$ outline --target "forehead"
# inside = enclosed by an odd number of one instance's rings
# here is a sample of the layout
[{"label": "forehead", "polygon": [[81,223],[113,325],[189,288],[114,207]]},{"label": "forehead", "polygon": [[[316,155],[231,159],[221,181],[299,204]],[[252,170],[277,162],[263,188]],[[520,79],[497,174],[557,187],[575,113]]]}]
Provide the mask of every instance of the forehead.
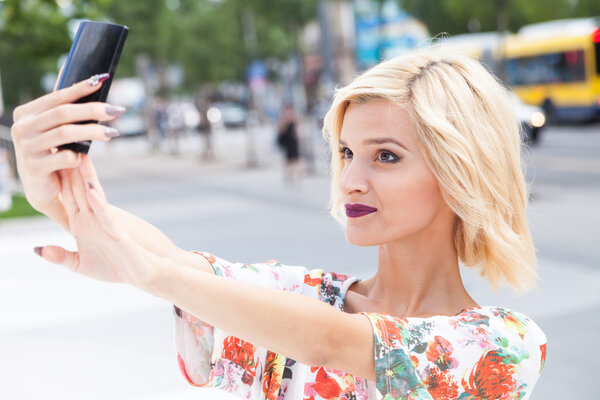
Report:
[{"label": "forehead", "polygon": [[397,105],[384,101],[374,101],[362,104],[350,104],[347,109],[344,115],[340,136],[340,140],[349,144],[351,143],[358,144],[364,139],[378,137],[391,137],[400,141],[405,145],[411,147],[415,145],[414,125],[409,113],[403,108]]}]

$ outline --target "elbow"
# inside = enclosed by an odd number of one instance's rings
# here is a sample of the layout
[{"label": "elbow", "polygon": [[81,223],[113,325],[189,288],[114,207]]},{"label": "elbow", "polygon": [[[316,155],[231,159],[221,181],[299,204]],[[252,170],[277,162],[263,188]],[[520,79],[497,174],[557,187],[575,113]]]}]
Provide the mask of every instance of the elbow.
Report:
[{"label": "elbow", "polygon": [[309,356],[309,365],[314,367],[318,367],[327,366],[328,358],[327,350],[324,347],[326,346],[313,346],[315,347]]},{"label": "elbow", "polygon": [[311,366],[317,366],[330,367],[331,360],[337,346],[340,343],[339,338],[339,331],[336,329],[323,329],[320,335],[315,337],[320,338],[316,343],[312,345],[312,351],[310,355],[311,359]]}]

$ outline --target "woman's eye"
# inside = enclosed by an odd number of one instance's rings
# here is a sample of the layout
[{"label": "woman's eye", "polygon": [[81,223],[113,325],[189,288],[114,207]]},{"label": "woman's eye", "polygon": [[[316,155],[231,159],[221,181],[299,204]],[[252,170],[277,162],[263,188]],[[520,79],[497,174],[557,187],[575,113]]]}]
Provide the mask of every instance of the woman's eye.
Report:
[{"label": "woman's eye", "polygon": [[340,150],[341,159],[348,159],[352,158],[353,155],[350,149],[346,147],[342,148]]},{"label": "woman's eye", "polygon": [[394,154],[390,152],[386,151],[383,151],[379,153],[378,160],[384,162],[395,162],[399,160],[399,158]]}]

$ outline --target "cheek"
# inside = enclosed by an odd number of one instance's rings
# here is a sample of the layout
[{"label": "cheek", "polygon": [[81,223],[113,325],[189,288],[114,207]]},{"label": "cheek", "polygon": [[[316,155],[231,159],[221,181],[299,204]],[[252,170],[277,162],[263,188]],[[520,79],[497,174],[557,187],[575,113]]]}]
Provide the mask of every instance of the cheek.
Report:
[{"label": "cheek", "polygon": [[398,220],[399,225],[411,225],[415,224],[420,225],[428,223],[435,215],[443,201],[437,180],[435,178],[428,169],[421,168],[392,178],[388,182],[393,182],[393,184],[385,186],[384,193],[380,193],[380,199],[387,219],[391,219]]}]

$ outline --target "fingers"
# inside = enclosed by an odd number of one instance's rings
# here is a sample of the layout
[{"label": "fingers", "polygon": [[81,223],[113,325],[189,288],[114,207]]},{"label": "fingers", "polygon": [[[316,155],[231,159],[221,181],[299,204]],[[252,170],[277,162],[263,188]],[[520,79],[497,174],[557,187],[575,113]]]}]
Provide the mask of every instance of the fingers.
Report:
[{"label": "fingers", "polygon": [[[69,150],[61,151],[53,153],[29,158],[24,160],[19,170],[22,171],[33,171],[37,173],[30,173],[29,176],[34,179],[37,178],[42,178],[58,170],[76,168],[79,166],[81,159],[81,154],[73,152]],[[42,175],[41,171],[45,172]]]},{"label": "fingers", "polygon": [[30,153],[40,153],[52,148],[58,147],[65,144],[87,140],[107,141],[114,137],[118,136],[119,132],[113,128],[98,124],[68,124],[52,129],[42,134],[25,139],[21,144],[21,148],[27,148]]},{"label": "fingers", "polygon": [[67,104],[63,104],[41,113],[27,122],[26,127],[26,132],[44,132],[62,125],[85,121],[110,121],[125,113],[126,109],[124,107],[111,105],[99,102],[87,102],[89,103]]},{"label": "fingers", "polygon": [[72,192],[71,185],[71,176],[72,170],[59,170],[58,172],[61,182],[61,196],[64,208],[70,218],[71,217],[78,213],[79,209]]},{"label": "fingers", "polygon": [[77,168],[70,171],[71,179],[71,188],[75,201],[80,212],[90,212],[92,211],[89,204],[86,193],[87,191],[87,184],[82,178],[80,170]]},{"label": "fingers", "polygon": [[84,181],[91,183],[93,187],[98,193],[102,199],[106,200],[106,196],[104,191],[101,185],[95,169],[91,161],[90,157],[86,154],[82,154],[82,160],[79,168]]},{"label": "fingers", "polygon": [[69,87],[50,93],[35,100],[14,109],[13,118],[16,123],[21,117],[27,115],[36,115],[62,104],[71,103],[96,91],[102,86],[103,79],[98,79],[92,80],[92,78],[80,82]]},{"label": "fingers", "polygon": [[60,81],[62,77],[62,74],[64,70],[65,65],[64,62],[60,69],[59,73],[57,77],[57,79],[53,88],[53,91],[56,91],[58,87]]},{"label": "fingers", "polygon": [[46,246],[42,247],[38,247],[34,248],[34,252],[41,257],[46,260],[52,263],[62,265],[75,272],[79,271],[79,254],[76,252],[72,252],[68,251],[61,247],[57,246]]},{"label": "fingers", "polygon": [[88,187],[87,197],[89,206],[100,223],[107,233],[114,239],[119,241],[125,239],[125,233],[119,229],[113,214],[109,210],[108,204],[95,189],[92,183],[92,187]]}]

